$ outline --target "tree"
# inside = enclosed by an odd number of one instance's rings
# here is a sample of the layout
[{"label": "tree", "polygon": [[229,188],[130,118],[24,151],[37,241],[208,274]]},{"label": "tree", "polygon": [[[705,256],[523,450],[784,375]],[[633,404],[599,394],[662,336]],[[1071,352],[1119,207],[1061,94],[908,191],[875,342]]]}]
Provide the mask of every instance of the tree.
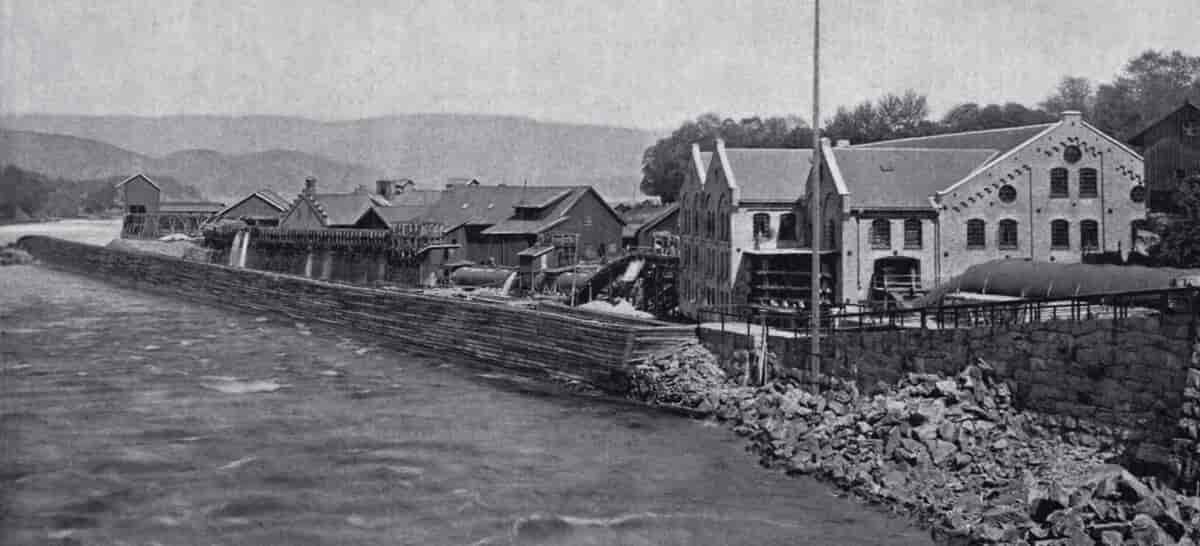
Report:
[{"label": "tree", "polygon": [[1084,77],[1064,76],[1060,81],[1054,93],[1049,96],[1039,105],[1042,110],[1056,116],[1065,111],[1073,110],[1081,112],[1086,119],[1091,119],[1093,114],[1096,101],[1096,96],[1091,81]]},{"label": "tree", "polygon": [[850,109],[843,107],[839,108],[824,130],[831,139],[845,139],[855,143],[862,143],[932,134],[938,132],[937,126],[928,120],[929,110],[926,97],[908,89],[903,95],[887,94],[873,102],[865,101]]},{"label": "tree", "polygon": [[957,132],[993,129],[1029,125],[1054,121],[1057,117],[1040,110],[1032,109],[1018,103],[1010,102],[1003,105],[991,104],[982,107],[975,103],[969,103],[961,104],[948,111],[941,121],[940,125],[943,132]]},{"label": "tree", "polygon": [[724,139],[729,147],[760,148],[807,148],[811,146],[812,133],[803,119],[796,116],[763,118],[756,116],[736,120],[709,113],[700,116],[695,120],[685,122],[668,137],[659,140],[643,153],[641,190],[645,195],[658,196],[665,203],[674,202],[691,166],[691,145],[698,142],[704,151],[711,151],[717,138]]},{"label": "tree", "polygon": [[1172,267],[1191,268],[1200,267],[1200,176],[1192,176],[1185,180],[1175,193],[1180,209],[1185,212],[1185,218],[1162,227],[1161,242],[1151,249],[1151,257],[1161,264]]},{"label": "tree", "polygon": [[1178,50],[1169,53],[1158,51],[1148,50],[1129,61],[1119,75],[1110,83],[1100,85],[1097,89],[1094,122],[1099,128],[1120,139],[1130,138],[1146,124],[1177,108],[1187,99],[1200,100],[1200,57],[1186,55]]}]

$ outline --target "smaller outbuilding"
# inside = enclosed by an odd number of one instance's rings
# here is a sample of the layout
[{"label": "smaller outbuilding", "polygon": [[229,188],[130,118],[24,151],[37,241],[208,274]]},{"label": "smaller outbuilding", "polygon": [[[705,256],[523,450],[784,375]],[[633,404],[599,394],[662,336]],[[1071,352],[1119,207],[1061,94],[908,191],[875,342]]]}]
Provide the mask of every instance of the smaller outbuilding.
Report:
[{"label": "smaller outbuilding", "polygon": [[276,192],[268,189],[264,189],[255,192],[219,212],[213,217],[212,222],[229,221],[239,221],[252,226],[277,226],[283,214],[287,212],[290,207],[290,203]]}]

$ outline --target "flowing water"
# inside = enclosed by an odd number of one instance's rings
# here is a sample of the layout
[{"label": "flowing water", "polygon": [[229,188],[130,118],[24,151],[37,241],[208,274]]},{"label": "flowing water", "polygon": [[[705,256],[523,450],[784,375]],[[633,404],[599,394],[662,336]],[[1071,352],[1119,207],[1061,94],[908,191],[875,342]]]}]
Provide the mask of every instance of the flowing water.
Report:
[{"label": "flowing water", "polygon": [[120,235],[121,227],[121,219],[100,220],[71,219],[52,222],[13,224],[0,225],[0,246],[15,242],[23,235],[45,235],[80,242],[103,246]]},{"label": "flowing water", "polygon": [[191,305],[28,265],[0,269],[0,544],[558,544],[562,545],[875,544],[929,544],[926,533],[836,495],[825,485],[760,468],[744,449],[745,441],[717,425],[584,398],[556,395],[509,375],[389,350],[364,339],[310,325]]}]

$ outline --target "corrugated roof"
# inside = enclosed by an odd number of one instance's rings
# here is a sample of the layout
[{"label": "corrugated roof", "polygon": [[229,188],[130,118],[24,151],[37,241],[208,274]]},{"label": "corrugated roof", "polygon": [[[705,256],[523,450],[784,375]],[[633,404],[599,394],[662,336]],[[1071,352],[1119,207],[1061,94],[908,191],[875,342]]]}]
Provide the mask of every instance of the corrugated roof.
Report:
[{"label": "corrugated roof", "polygon": [[808,149],[762,149],[726,148],[725,154],[729,162],[729,167],[740,189],[740,199],[754,201],[792,202],[803,197],[806,191],[806,184],[811,166],[812,151]]},{"label": "corrugated roof", "polygon": [[977,149],[895,149],[850,147],[832,149],[843,179],[851,196],[851,207],[858,208],[930,208],[929,197],[959,181],[996,154],[997,150]]},{"label": "corrugated roof", "polygon": [[170,201],[166,202],[160,202],[159,207],[159,212],[211,212],[215,213],[221,211],[224,207],[223,203],[213,202],[197,202],[175,201]]},{"label": "corrugated roof", "polygon": [[442,190],[428,189],[410,189],[397,193],[389,200],[392,205],[431,205],[436,203],[440,198],[442,194]]},{"label": "corrugated roof", "polygon": [[430,210],[428,205],[393,205],[386,207],[375,206],[371,208],[376,214],[388,224],[393,226],[397,224],[415,221]]},{"label": "corrugated roof", "polygon": [[955,133],[875,142],[851,146],[852,149],[871,148],[908,148],[931,149],[978,149],[1006,151],[1020,145],[1058,122],[1016,127]]}]

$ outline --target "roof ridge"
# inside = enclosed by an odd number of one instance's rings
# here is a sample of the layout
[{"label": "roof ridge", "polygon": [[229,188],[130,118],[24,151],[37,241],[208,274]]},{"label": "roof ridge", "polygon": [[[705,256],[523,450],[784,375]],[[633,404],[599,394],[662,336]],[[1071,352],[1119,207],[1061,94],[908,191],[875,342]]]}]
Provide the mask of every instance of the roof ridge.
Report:
[{"label": "roof ridge", "polygon": [[1060,122],[1056,120],[1057,121],[1034,124],[1029,124],[1009,127],[942,133],[929,135],[877,141],[849,146],[848,148],[855,148],[872,146],[876,144],[894,142],[900,142],[948,136],[954,136],[980,134],[1024,129],[1028,129],[1036,127],[1046,127]]},{"label": "roof ridge", "polygon": [[852,147],[835,147],[831,148],[834,152],[846,150],[855,151],[895,151],[918,152],[998,152],[1002,150],[994,148],[923,148],[901,147],[892,148],[890,147]]}]

